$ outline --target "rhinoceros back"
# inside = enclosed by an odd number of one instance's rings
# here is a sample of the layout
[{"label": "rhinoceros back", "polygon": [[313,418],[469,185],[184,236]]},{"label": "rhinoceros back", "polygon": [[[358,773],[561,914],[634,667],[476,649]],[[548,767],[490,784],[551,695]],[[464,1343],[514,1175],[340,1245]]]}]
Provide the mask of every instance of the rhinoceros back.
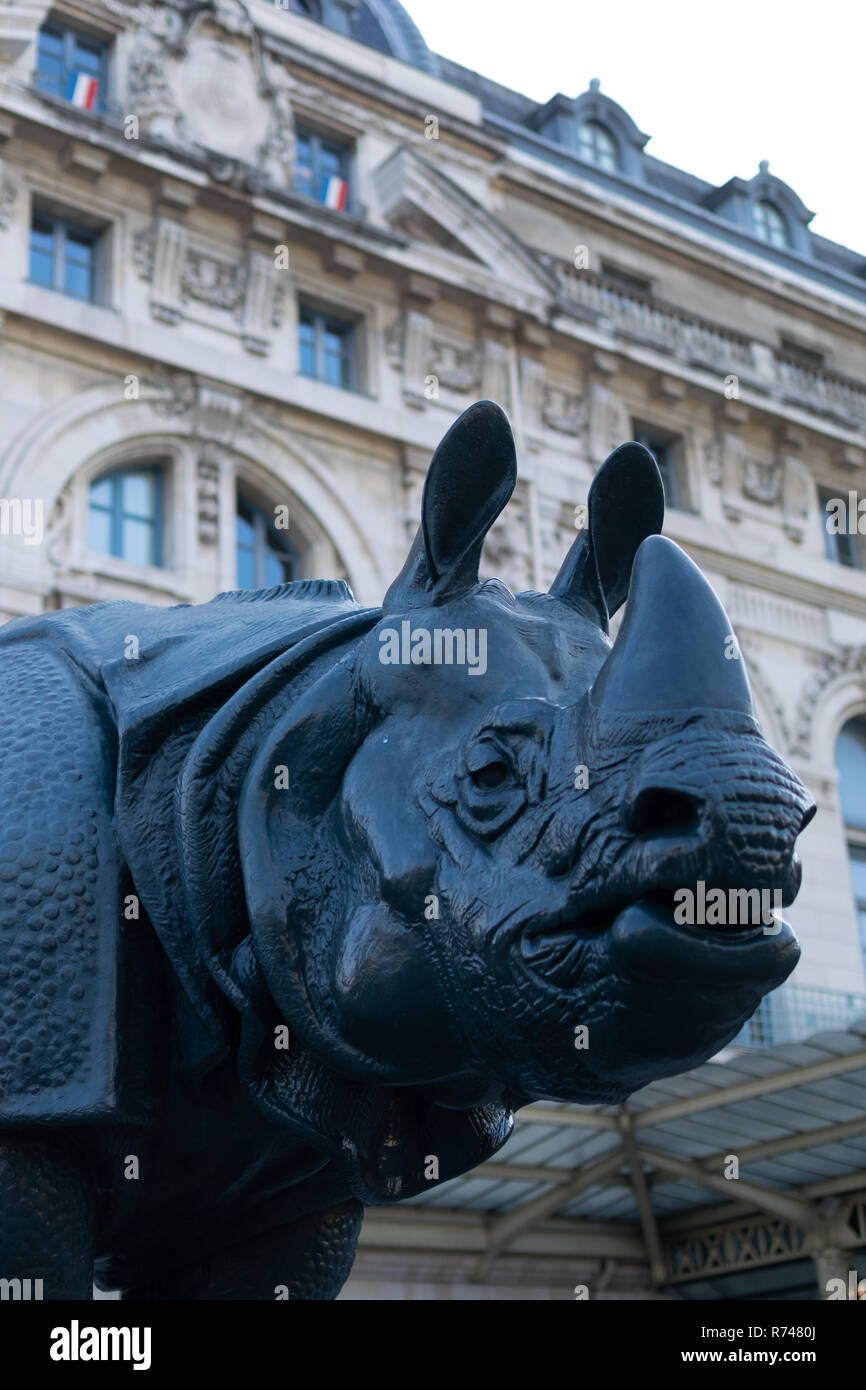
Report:
[{"label": "rhinoceros back", "polygon": [[57,647],[37,640],[0,644],[0,718],[4,734],[0,749],[3,795],[0,804],[0,1125],[66,1123],[120,1113],[129,1121],[145,1117],[146,1098],[132,1082],[145,1060],[140,1049],[132,1056],[122,995],[130,973],[140,978],[153,968],[145,940],[120,932],[122,873],[112,826],[116,737],[106,700]]},{"label": "rhinoceros back", "polygon": [[[165,965],[146,920],[147,898],[139,918],[126,916],[124,904],[139,887],[133,861],[139,851],[159,860],[173,832],[169,816],[141,833],[148,845],[119,844],[117,808],[119,762],[134,766],[136,755],[164,748],[187,726],[192,734],[227,695],[301,639],[359,609],[343,583],[304,581],[268,590],[222,595],[207,605],[160,608],[121,602],[88,606],[10,623],[0,633],[0,714],[4,736],[0,749],[3,795],[0,805],[0,1125],[61,1124],[102,1118],[136,1122],[148,1117],[161,1038],[166,1031],[157,977]],[[206,1053],[220,1032],[213,981],[171,904],[157,902],[150,915],[169,960],[203,1028],[202,1050]]]}]

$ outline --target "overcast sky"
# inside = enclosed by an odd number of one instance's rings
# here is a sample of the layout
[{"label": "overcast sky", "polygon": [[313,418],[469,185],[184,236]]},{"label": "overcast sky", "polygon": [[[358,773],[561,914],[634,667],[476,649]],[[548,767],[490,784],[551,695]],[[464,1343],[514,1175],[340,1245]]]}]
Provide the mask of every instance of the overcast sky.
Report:
[{"label": "overcast sky", "polygon": [[621,104],[650,139],[648,152],[718,185],[734,175],[748,178],[757,173],[759,160],[769,159],[770,171],[789,183],[816,214],[811,229],[866,254],[866,159],[864,153],[866,70],[866,5],[863,0],[724,0],[711,4],[706,0],[605,0],[591,5],[574,0],[402,0],[431,49],[543,102],[559,90],[571,96],[585,90],[591,77],[600,77],[603,91]]}]

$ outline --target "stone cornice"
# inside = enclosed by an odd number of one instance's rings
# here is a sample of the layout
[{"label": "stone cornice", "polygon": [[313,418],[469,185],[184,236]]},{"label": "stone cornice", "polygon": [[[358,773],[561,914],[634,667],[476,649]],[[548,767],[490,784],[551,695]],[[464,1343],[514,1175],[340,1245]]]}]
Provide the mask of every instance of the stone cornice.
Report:
[{"label": "stone cornice", "polygon": [[781,280],[782,268],[761,263],[756,253],[752,258],[708,232],[703,236],[643,206],[570,175],[557,179],[555,169],[542,171],[536,158],[524,163],[516,151],[510,150],[497,175],[503,183],[512,182],[518,190],[529,190],[553,204],[565,204],[582,218],[589,215],[638,239],[646,241],[669,257],[673,252],[695,262],[702,273],[723,280],[735,279],[759,292],[770,301],[801,308],[861,333],[866,329],[866,304],[808,281],[805,273],[790,272],[792,279]]}]

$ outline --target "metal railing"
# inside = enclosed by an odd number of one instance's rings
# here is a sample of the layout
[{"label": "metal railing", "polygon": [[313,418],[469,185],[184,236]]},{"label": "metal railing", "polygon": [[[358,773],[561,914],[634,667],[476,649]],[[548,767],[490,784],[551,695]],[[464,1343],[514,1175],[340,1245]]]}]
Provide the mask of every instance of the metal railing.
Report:
[{"label": "metal railing", "polygon": [[784,985],[763,999],[756,1012],[733,1041],[733,1047],[766,1047],[801,1041],[813,1034],[844,1030],[857,1019],[866,1017],[866,995],[794,985]]}]

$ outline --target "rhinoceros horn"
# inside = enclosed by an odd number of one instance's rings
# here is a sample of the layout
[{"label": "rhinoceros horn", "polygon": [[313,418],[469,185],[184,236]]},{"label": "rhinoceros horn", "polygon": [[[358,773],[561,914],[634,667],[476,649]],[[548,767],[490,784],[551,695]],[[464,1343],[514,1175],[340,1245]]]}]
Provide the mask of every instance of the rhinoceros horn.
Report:
[{"label": "rhinoceros horn", "polygon": [[664,517],[664,492],[661,477],[654,456],[643,446],[635,442],[622,445],[610,455],[595,477],[589,490],[587,522],[574,542],[550,590],[550,594],[573,607],[608,631],[608,621],[624,602],[628,591],[633,561],[638,548],[647,537],[660,532]]},{"label": "rhinoceros horn", "polygon": [[754,715],[749,682],[729,620],[719,600],[697,566],[671,539],[652,535],[641,544],[634,564],[626,616],[612,651],[595,682],[591,696],[593,704],[611,713],[712,709]]},{"label": "rhinoceros horn", "polygon": [[509,500],[516,482],[517,468],[514,440],[506,414],[492,401],[480,401],[465,411],[448,431],[433,456],[423,492],[421,524],[403,568],[386,595],[383,607],[385,613],[416,606],[443,603],[469,591],[478,581],[480,557],[487,532]]}]

